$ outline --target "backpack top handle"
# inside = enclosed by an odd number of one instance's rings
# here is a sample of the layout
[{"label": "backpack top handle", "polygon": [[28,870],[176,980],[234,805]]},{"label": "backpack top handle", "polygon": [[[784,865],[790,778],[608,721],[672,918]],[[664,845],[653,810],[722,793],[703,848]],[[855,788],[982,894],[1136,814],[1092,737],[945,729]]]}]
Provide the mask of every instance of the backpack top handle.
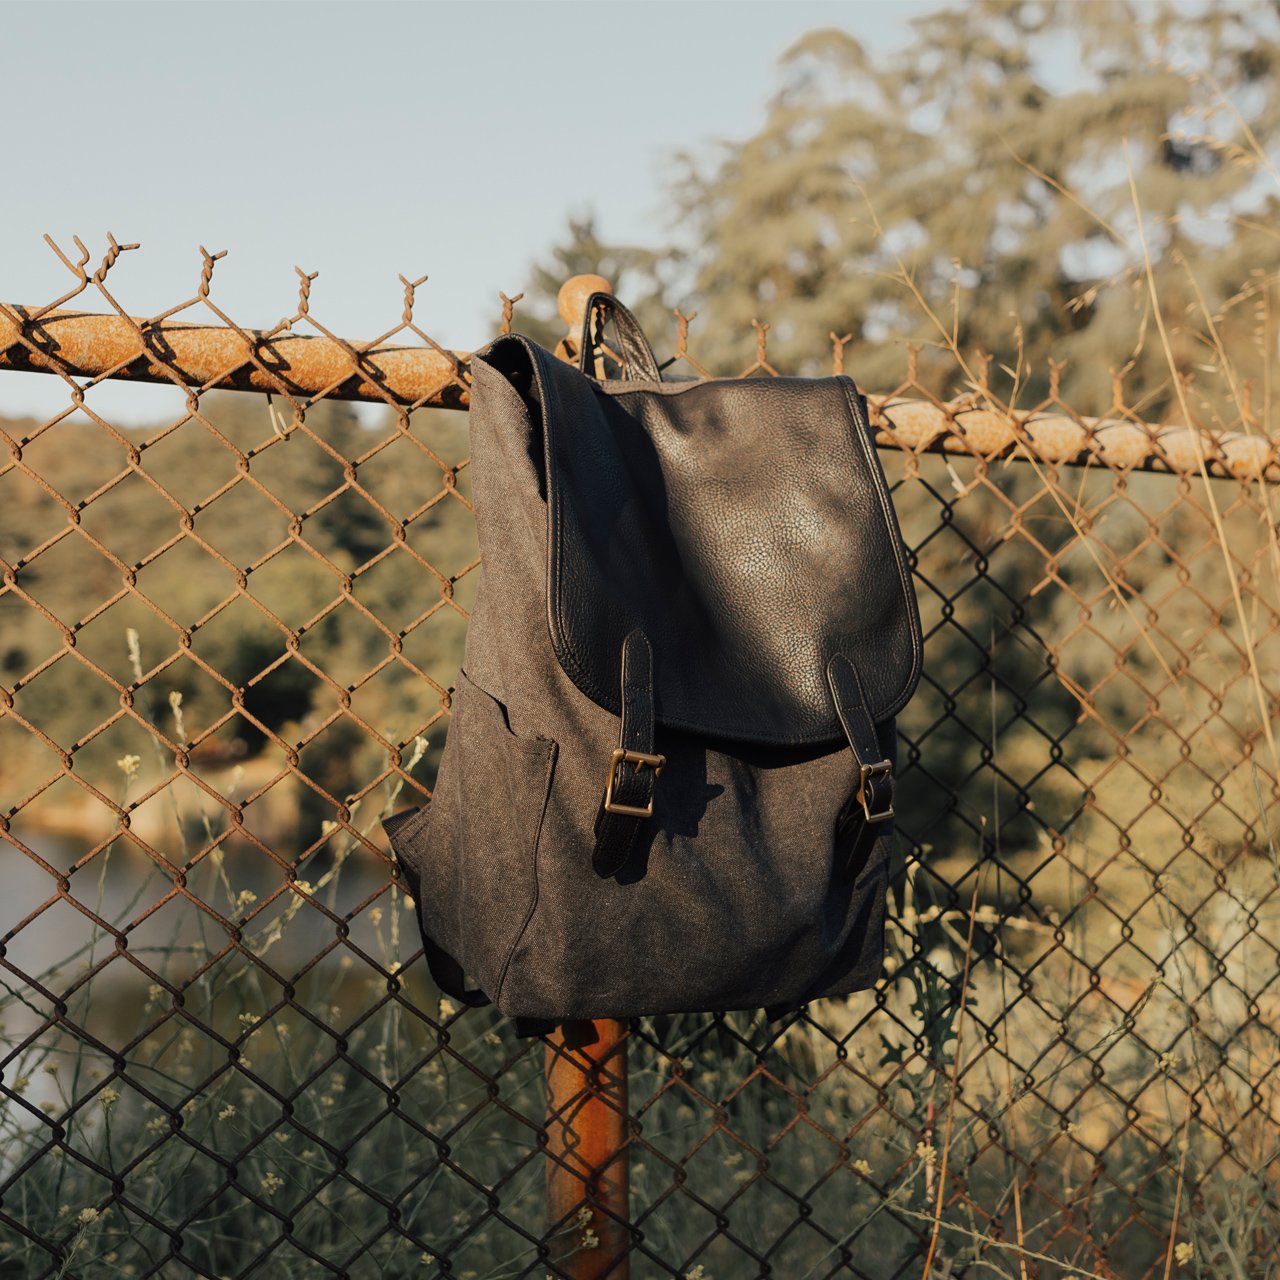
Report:
[{"label": "backpack top handle", "polygon": [[579,369],[585,376],[594,376],[591,357],[594,345],[593,334],[593,323],[598,310],[603,325],[611,316],[615,324],[625,380],[645,380],[658,382],[662,380],[657,360],[650,343],[632,312],[613,295],[605,292],[594,292],[587,298],[583,314],[583,327],[579,347]]}]

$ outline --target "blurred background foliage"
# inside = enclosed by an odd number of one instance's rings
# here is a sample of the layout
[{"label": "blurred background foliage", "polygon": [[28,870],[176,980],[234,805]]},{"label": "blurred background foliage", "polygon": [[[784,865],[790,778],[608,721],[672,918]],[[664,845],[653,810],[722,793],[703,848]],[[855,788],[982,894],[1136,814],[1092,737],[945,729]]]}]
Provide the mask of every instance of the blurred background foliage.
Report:
[{"label": "blurred background foliage", "polygon": [[[737,373],[755,359],[754,320],[768,324],[768,360],[781,372],[818,373],[830,368],[831,335],[850,335],[844,365],[867,390],[889,392],[905,378],[909,344],[922,346],[916,381],[941,397],[965,393],[987,354],[1002,398],[1027,407],[1048,394],[1050,356],[1064,363],[1061,399],[1079,414],[1114,411],[1118,386],[1128,412],[1154,422],[1179,416],[1169,355],[1202,422],[1265,419],[1276,371],[1277,197],[1273,157],[1280,118],[1280,25],[1273,4],[1220,4],[1196,8],[982,1],[915,21],[913,41],[892,58],[869,60],[852,30],[814,31],[786,52],[762,129],[700,161],[685,153],[672,161],[670,244],[658,247],[604,243],[587,215],[532,269],[513,326],[552,347],[564,332],[553,305],[560,283],[577,272],[603,273],[642,317],[663,359],[676,352],[674,308],[697,311],[689,343],[699,362],[719,374]],[[392,735],[411,735],[437,718],[458,661],[477,552],[467,499],[466,417],[440,410],[399,416],[321,400],[298,417],[255,396],[210,392],[194,415],[160,427],[97,423],[76,412],[49,429],[7,420],[27,459],[79,511],[74,518],[136,571],[137,595],[123,589],[120,568],[78,536],[63,536],[28,563],[32,550],[68,526],[68,508],[16,470],[0,479],[0,550],[34,600],[75,631],[75,650],[127,681],[126,631],[137,629],[146,668],[168,662],[143,693],[158,706],[177,691],[193,730],[226,719],[195,755],[212,766],[264,755],[287,767],[264,730],[305,746],[304,768],[339,799],[385,770],[389,749],[335,709],[335,690],[386,664],[351,695],[351,710]],[[89,741],[91,731],[118,710],[118,694],[67,654],[18,691],[17,708],[86,767],[110,767],[137,735],[121,722]],[[1011,732],[1063,721],[1073,701],[1027,649],[984,636],[1026,709]],[[11,684],[60,648],[58,629],[11,591],[0,596],[0,676]],[[1061,629],[1061,592],[1031,592],[1045,571],[1041,550],[1004,541],[1001,591],[1020,604],[1011,622],[1024,634]],[[0,750],[12,788],[46,777],[58,758],[12,724],[0,727]],[[193,528],[228,564],[181,537],[178,509],[135,474],[84,504],[127,463],[127,446],[147,441],[140,467],[194,513]],[[933,670],[963,668],[977,639],[955,625],[936,632]],[[293,841],[306,847],[333,808],[317,791],[303,788]],[[904,525],[936,521],[938,499],[914,484],[897,491]],[[430,610],[403,648],[439,690],[388,657],[393,634]],[[1031,500],[1042,480],[1018,468],[1000,479],[1009,504]],[[220,673],[217,681],[186,657],[179,634],[138,596],[191,627],[191,649]],[[250,473],[273,497],[236,483],[236,460],[221,439],[248,453]],[[265,613],[240,599],[205,618],[235,587],[237,566]],[[1169,328],[1170,352],[1158,342],[1150,304],[1154,290]],[[958,780],[972,772],[972,744],[948,758]],[[1074,531],[1042,502],[1040,514],[1069,543]],[[1097,570],[1086,560],[1063,567],[1067,583]],[[990,617],[982,583],[963,605]],[[430,778],[444,737],[436,732],[423,766]],[[980,526],[965,534],[968,554],[987,537]],[[305,631],[291,653],[280,625]],[[244,715],[232,706],[232,690],[244,684]],[[349,462],[359,488],[341,489]]]},{"label": "blurred background foliage", "polygon": [[[1125,372],[1126,404],[1154,422],[1172,406],[1168,365],[1154,334],[1135,205],[1140,207],[1158,294],[1173,326],[1174,361],[1212,412],[1225,412],[1230,398],[1205,330],[1209,317],[1257,395],[1275,371],[1275,344],[1254,341],[1261,313],[1274,320],[1280,247],[1275,154],[1280,113],[1280,23],[1273,3],[1174,5],[979,1],[913,21],[914,39],[890,58],[870,58],[851,29],[813,31],[787,51],[763,127],[750,138],[720,143],[716,160],[677,155],[669,190],[674,244],[664,250],[602,243],[590,218],[576,222],[534,275],[527,303],[543,314],[565,274],[597,270],[608,276],[657,337],[674,344],[673,306],[697,311],[694,334],[699,359],[719,374],[733,374],[753,362],[752,320],[770,323],[769,353],[779,370],[812,374],[829,366],[830,334],[852,334],[845,365],[867,388],[890,391],[906,373],[904,339],[937,346],[939,320],[971,362],[981,350],[1020,374],[1019,405],[1035,405],[1048,390],[1048,356],[1067,363],[1062,398],[1080,413],[1105,414],[1112,404],[1112,373]],[[941,353],[923,369],[940,393],[953,391],[954,361]]]},{"label": "blurred background foliage", "polygon": [[[992,1027],[1032,1052],[1065,1054],[1061,1089],[1032,1134],[1005,1133],[1046,1187],[1100,1185],[1101,1215],[1085,1229],[1100,1238],[1144,1212],[1166,1224],[1176,1110],[1162,1096],[1187,1029],[1219,1037],[1197,1103],[1208,1123],[1238,1104],[1263,1151],[1275,1145],[1255,1084],[1273,1052],[1275,904],[1267,884],[1276,798],[1264,792],[1249,754],[1261,732],[1223,563],[1240,565],[1266,680],[1276,673],[1274,532],[1267,495],[1236,484],[883,453],[918,578],[927,639],[925,680],[902,720],[901,846],[889,956],[903,980],[888,985],[880,1067],[911,1061],[914,1090],[895,1117],[869,1091],[839,1104],[890,1134],[865,1144],[911,1161],[917,1136],[929,1137],[944,1096],[974,867],[997,868],[982,889],[974,987]],[[122,922],[142,896],[165,903],[130,945],[154,932],[174,991],[219,946],[238,956],[135,837],[192,875],[218,829],[200,898],[251,928],[246,949],[259,958],[270,946],[279,989],[248,964],[202,979],[228,1039],[248,1002],[240,968],[263,990],[262,1039],[291,1016],[280,1006],[291,965],[308,966],[320,947],[355,938],[393,978],[317,964],[302,1000],[346,1005],[390,1000],[400,960],[417,949],[409,914],[361,842],[386,849],[372,812],[426,799],[477,580],[466,419],[460,412],[402,414],[322,400],[297,412],[253,394],[204,393],[196,412],[135,426],[94,416],[95,397],[49,424],[0,418],[42,484],[15,468],[0,476],[0,553],[17,589],[0,592],[0,681],[44,741],[0,716],[0,769],[13,833],[29,841],[86,903],[107,848]],[[513,327],[552,347],[563,335],[554,297],[567,276],[598,271],[638,313],[664,360],[677,352],[676,308],[696,313],[690,351],[716,375],[751,366],[767,323],[768,358],[784,374],[831,369],[832,333],[847,342],[844,368],[869,392],[898,389],[919,346],[914,394],[971,394],[985,356],[993,395],[1020,408],[1049,395],[1051,358],[1061,362],[1061,401],[1078,413],[1268,429],[1276,383],[1280,12],[1275,4],[977,3],[940,9],[894,57],[869,59],[852,30],[815,31],[786,52],[780,85],[755,136],[673,158],[665,245],[608,244],[588,214],[531,268]],[[13,913],[53,911],[63,924],[21,929],[6,959],[21,972],[40,972],[87,924],[50,895],[48,872],[24,857]],[[94,977],[93,1008],[108,1022],[177,1016],[168,992],[121,962]],[[1107,1062],[1107,1090],[1081,1047],[1120,1039],[1117,1009],[1142,1011],[1155,955],[1189,969]],[[1213,1138],[1190,1157],[1226,1199],[1267,1163]],[[225,1048],[194,1034],[171,1103],[201,1088]],[[294,904],[268,851],[330,894],[325,915]],[[88,787],[120,797],[122,761],[138,757],[128,832]],[[1147,1274],[1161,1242],[1119,1243],[1117,1274]],[[474,1024],[489,1066],[516,1052],[499,1022]],[[209,790],[173,785],[173,750],[197,739],[189,770]],[[247,1133],[277,1116],[276,1101],[238,1097]],[[357,837],[335,830],[336,804],[363,803]],[[150,732],[77,654],[126,686]],[[400,1160],[375,1150],[362,1165],[398,1185]],[[421,966],[406,979],[415,1008],[434,1014]],[[260,1072],[298,1066],[306,1057],[264,1047]],[[972,1161],[994,1147],[975,1111]],[[737,1072],[695,1044],[699,1070]],[[352,1055],[386,1059],[391,1032]],[[415,1025],[412,1051],[427,1054],[435,1032]],[[427,1159],[418,1131],[394,1151]],[[44,1199],[57,1228],[62,1174]],[[449,1247],[444,1215],[423,1237]],[[1216,527],[1205,503],[1211,487],[1224,515]]]}]

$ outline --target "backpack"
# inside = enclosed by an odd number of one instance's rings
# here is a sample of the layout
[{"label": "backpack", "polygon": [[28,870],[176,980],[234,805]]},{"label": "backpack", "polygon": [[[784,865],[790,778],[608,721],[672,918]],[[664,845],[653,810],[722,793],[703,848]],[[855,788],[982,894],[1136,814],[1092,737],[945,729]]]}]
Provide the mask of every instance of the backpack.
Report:
[{"label": "backpack", "polygon": [[[483,572],[450,705],[451,719],[431,801],[382,821],[415,903],[428,965],[440,990],[468,1006],[492,1002],[528,1036],[569,1020],[762,1007],[771,1019],[815,999],[871,987],[881,971],[896,754],[895,718],[920,679],[921,627],[903,543],[862,396],[849,376],[665,380],[643,331],[623,304],[606,293],[590,297],[577,368],[519,334],[504,335],[473,355],[470,430],[474,501]],[[594,314],[614,317],[623,377],[600,379],[588,375]]]}]

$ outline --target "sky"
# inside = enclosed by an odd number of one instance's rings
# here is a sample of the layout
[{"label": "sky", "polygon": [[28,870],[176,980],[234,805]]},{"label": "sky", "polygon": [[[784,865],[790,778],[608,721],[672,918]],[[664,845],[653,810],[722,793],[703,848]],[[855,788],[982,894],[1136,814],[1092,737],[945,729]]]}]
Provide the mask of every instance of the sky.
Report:
[{"label": "sky", "polygon": [[[575,215],[592,213],[605,240],[660,245],[674,236],[663,196],[674,153],[749,136],[762,124],[766,101],[780,86],[778,58],[804,31],[842,25],[872,50],[889,50],[907,41],[909,20],[939,7],[940,0],[301,0],[48,3],[0,0],[0,79],[8,106],[0,210],[0,302],[41,306],[65,293],[71,278],[41,238],[47,232],[69,252],[78,234],[99,263],[110,233],[142,247],[121,258],[108,282],[122,305],[134,315],[153,315],[195,295],[201,264],[198,246],[228,253],[216,266],[212,298],[241,325],[266,329],[295,309],[298,267],[320,273],[311,290],[314,315],[342,336],[365,339],[389,329],[402,309],[399,275],[426,276],[415,316],[444,345],[470,351],[493,336],[500,313],[499,289],[517,294]],[[60,379],[0,371],[0,414],[48,416],[68,404]],[[94,407],[123,421],[161,418],[181,406],[177,391],[116,383],[94,391]]]}]

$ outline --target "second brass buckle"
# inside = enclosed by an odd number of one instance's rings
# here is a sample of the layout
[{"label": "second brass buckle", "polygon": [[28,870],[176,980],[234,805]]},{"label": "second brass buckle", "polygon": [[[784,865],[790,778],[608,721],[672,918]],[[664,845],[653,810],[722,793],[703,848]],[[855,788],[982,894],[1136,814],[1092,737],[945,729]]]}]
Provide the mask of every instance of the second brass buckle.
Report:
[{"label": "second brass buckle", "polygon": [[872,778],[892,776],[892,764],[888,759],[876,763],[860,765],[859,783],[856,797],[862,807],[867,822],[881,822],[895,816],[891,804],[885,812],[874,815],[869,808],[867,796],[868,783]]},{"label": "second brass buckle", "polygon": [[635,806],[618,803],[613,800],[613,791],[618,765],[624,761],[638,766],[649,766],[653,768],[655,777],[659,776],[666,762],[666,756],[618,748],[613,750],[607,776],[603,810],[608,813],[645,818],[651,817],[653,813],[653,799],[651,798],[647,806]]}]

